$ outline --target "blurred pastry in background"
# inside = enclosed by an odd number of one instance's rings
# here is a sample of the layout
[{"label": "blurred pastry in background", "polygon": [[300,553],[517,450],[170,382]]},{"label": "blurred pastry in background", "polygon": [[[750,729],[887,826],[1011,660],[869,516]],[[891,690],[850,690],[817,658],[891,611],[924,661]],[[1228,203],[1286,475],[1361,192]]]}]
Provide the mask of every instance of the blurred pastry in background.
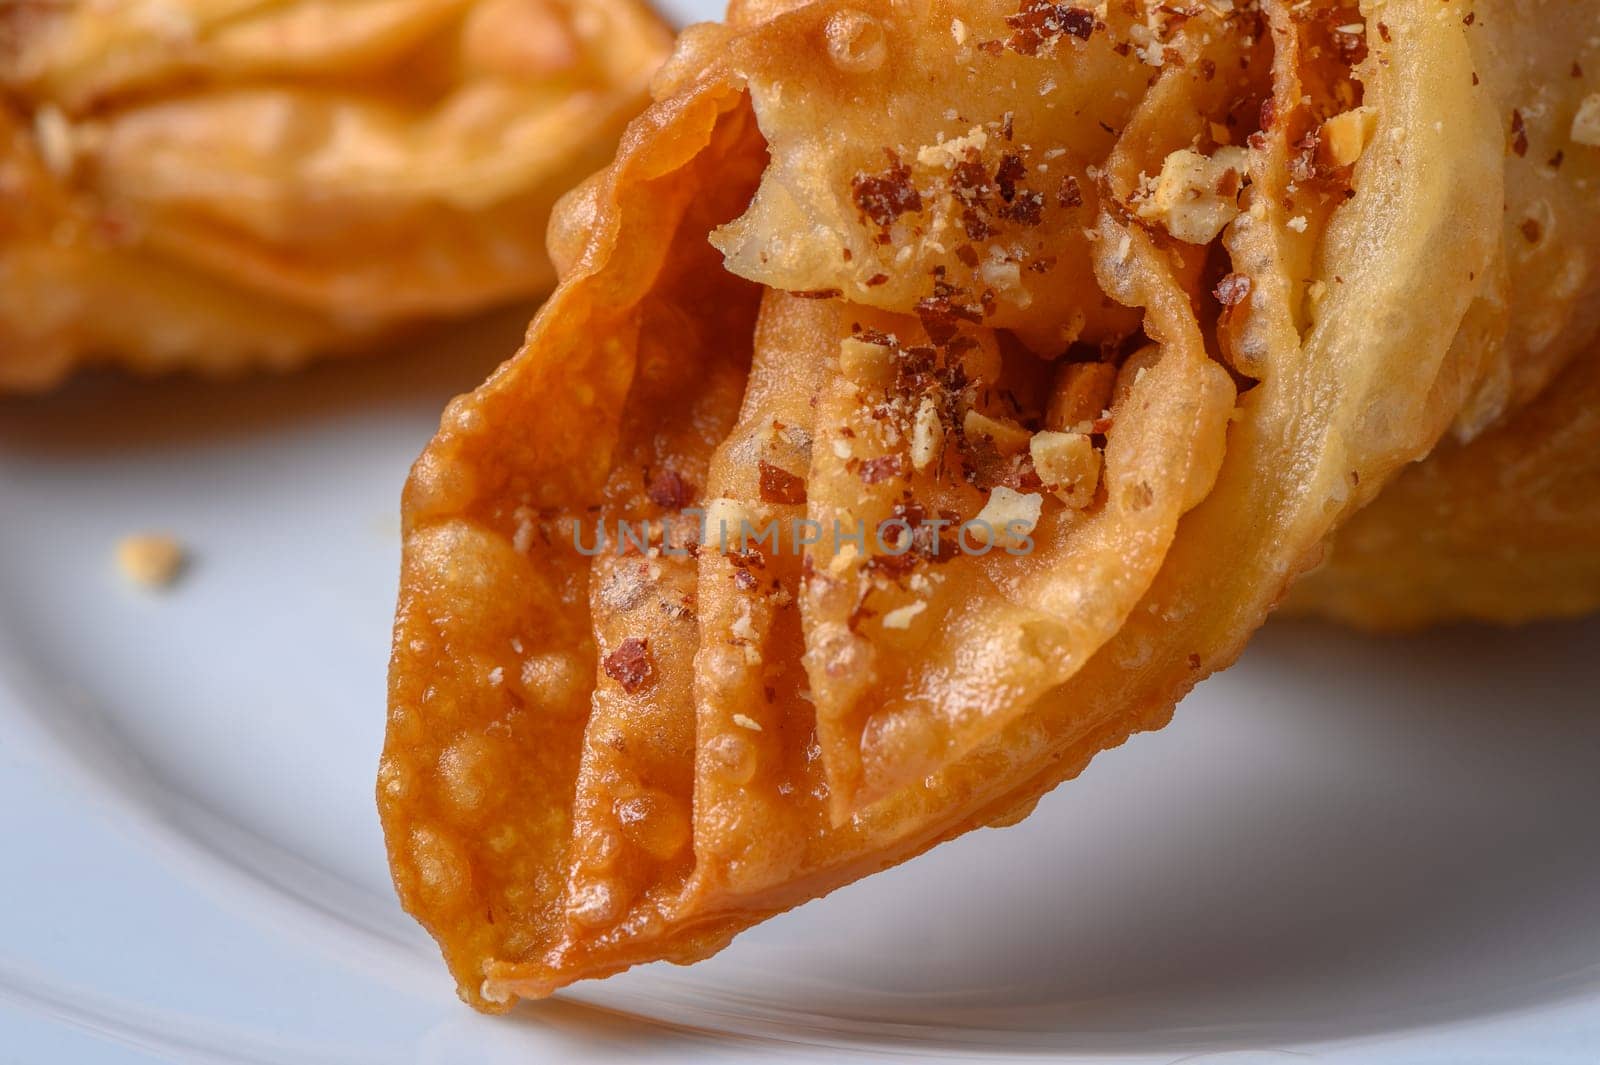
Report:
[{"label": "blurred pastry in background", "polygon": [[314,356],[368,347],[406,325],[541,294],[555,283],[543,243],[550,208],[565,190],[609,159],[621,130],[646,100],[649,79],[670,48],[671,32],[650,9],[632,0],[79,0],[0,6],[0,390],[43,389],[87,362],[110,361],[140,372],[293,367]]}]

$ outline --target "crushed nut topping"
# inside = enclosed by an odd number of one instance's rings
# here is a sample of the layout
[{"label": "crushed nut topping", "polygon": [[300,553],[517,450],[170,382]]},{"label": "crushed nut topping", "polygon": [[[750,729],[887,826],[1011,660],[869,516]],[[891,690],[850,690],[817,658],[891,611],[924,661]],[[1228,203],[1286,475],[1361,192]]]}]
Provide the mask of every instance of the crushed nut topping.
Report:
[{"label": "crushed nut topping", "polygon": [[70,176],[77,164],[78,148],[70,122],[59,108],[51,104],[44,104],[37,109],[34,115],[34,134],[40,157],[48,170],[57,177],[64,178]]},{"label": "crushed nut topping", "polygon": [[852,181],[852,196],[860,211],[882,229],[887,230],[903,213],[920,211],[922,207],[921,197],[911,180],[911,171],[893,151],[886,151],[891,165],[884,171],[869,175],[857,175]]},{"label": "crushed nut topping", "polygon": [[1139,202],[1136,212],[1140,218],[1159,223],[1176,239],[1193,244],[1206,244],[1216,239],[1224,227],[1239,214],[1238,200],[1248,169],[1248,152],[1238,147],[1220,147],[1211,158],[1189,149],[1174,152],[1167,157],[1147,196]]},{"label": "crushed nut topping", "polygon": [[921,601],[917,601],[892,610],[883,615],[882,626],[887,629],[904,630],[909,629],[914,618],[919,614],[926,610],[927,603]]},{"label": "crushed nut topping", "polygon": [[853,336],[844,338],[840,343],[840,368],[845,377],[860,387],[882,386],[893,375],[894,369],[891,349],[887,345]]},{"label": "crushed nut topping", "polygon": [[662,470],[655,475],[647,489],[647,497],[656,505],[669,510],[680,510],[691,502],[695,496],[693,486],[681,476],[672,470]]},{"label": "crushed nut topping", "polygon": [[161,534],[141,534],[124,537],[116,546],[116,562],[122,573],[130,580],[144,587],[153,589],[170,586],[181,573],[187,562],[187,552],[184,546],[172,536]]},{"label": "crushed nut topping", "polygon": [[1214,291],[1214,295],[1225,308],[1231,309],[1243,303],[1251,295],[1252,281],[1246,274],[1230,273],[1220,280]]},{"label": "crushed nut topping", "polygon": [[606,674],[625,689],[631,695],[651,681],[654,672],[647,639],[627,638],[602,663]]},{"label": "crushed nut topping", "polygon": [[1034,56],[1042,51],[1049,54],[1063,34],[1087,41],[1096,27],[1097,21],[1093,12],[1079,7],[1053,3],[1048,0],[1023,0],[1023,4],[1017,13],[1006,17],[1006,23],[1014,31],[1004,45],[1021,55]]},{"label": "crushed nut topping", "polygon": [[1363,106],[1344,112],[1329,119],[1322,125],[1319,140],[1321,148],[1330,164],[1337,167],[1351,166],[1358,161],[1375,133],[1377,121],[1377,111],[1369,106]]},{"label": "crushed nut topping", "polygon": [[944,429],[935,401],[930,397],[923,397],[916,411],[910,448],[910,456],[914,468],[919,471],[927,470],[936,460],[944,444]]},{"label": "crushed nut topping", "polygon": [[1036,493],[1021,493],[1004,486],[995,486],[983,507],[973,519],[972,536],[981,541],[1004,543],[1012,542],[1031,533],[1037,524],[1042,510],[1042,496]]},{"label": "crushed nut topping", "polygon": [[1053,490],[1061,500],[1074,509],[1086,508],[1092,501],[1101,475],[1102,457],[1087,433],[1043,431],[1032,436],[1029,447],[1034,469],[1043,485]]},{"label": "crushed nut topping", "polygon": [[904,465],[900,455],[894,454],[863,461],[860,471],[860,478],[865,484],[872,485],[900,475],[904,472]]},{"label": "crushed nut topping", "polygon": [[796,505],[805,503],[807,498],[805,479],[776,465],[760,460],[758,464],[760,497],[764,503],[787,505]]},{"label": "crushed nut topping", "polygon": [[706,538],[722,552],[736,554],[741,551],[741,540],[745,530],[755,528],[757,516],[751,508],[737,500],[724,497],[709,501],[704,518]]},{"label": "crushed nut topping", "polygon": [[988,134],[981,125],[974,125],[966,135],[924,146],[918,150],[917,161],[924,166],[951,169],[969,158],[968,153],[981,153],[988,144]]},{"label": "crushed nut topping", "polygon": [[1056,372],[1051,398],[1045,413],[1045,424],[1048,429],[1060,431],[1082,431],[1100,418],[1111,401],[1118,370],[1113,363],[1065,363]]},{"label": "crushed nut topping", "polygon": [[1027,430],[1008,420],[994,418],[970,408],[965,414],[962,426],[963,433],[968,437],[982,437],[988,439],[1002,456],[1018,453],[1028,446],[1030,435]]}]

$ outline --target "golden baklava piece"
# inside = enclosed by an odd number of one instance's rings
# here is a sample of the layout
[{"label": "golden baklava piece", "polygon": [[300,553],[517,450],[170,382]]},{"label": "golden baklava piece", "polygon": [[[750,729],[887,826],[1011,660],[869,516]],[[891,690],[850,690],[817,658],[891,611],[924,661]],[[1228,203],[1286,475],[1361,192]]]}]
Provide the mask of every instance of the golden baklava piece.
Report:
[{"label": "golden baklava piece", "polygon": [[[610,168],[568,195],[551,230],[561,283],[511,362],[449,409],[406,488],[403,568],[378,797],[400,899],[438,940],[466,1001],[489,1010],[650,960],[695,961],[753,923],[980,826],[1012,823],[1099,752],[1164,723],[1193,684],[1228,664],[1341,526],[1442,439],[1485,439],[1578,357],[1593,300],[1594,158],[1541,132],[1572,121],[1585,95],[1569,64],[1530,70],[1529,52],[1582,40],[1580,5],[1352,0],[1054,3],[1049,0],[823,0],[735,5],[727,24],[690,28]],[[1567,162],[1525,182],[1518,139]],[[1530,257],[1520,219],[1539,217],[1546,251]]]},{"label": "golden baklava piece", "polygon": [[0,389],[43,389],[86,361],[112,361],[141,372],[185,368],[208,372],[296,365],[312,355],[363,347],[405,325],[543,293],[555,282],[543,245],[548,215],[559,194],[610,159],[623,126],[645,104],[649,78],[671,46],[668,29],[637,0],[35,0],[0,5]]}]

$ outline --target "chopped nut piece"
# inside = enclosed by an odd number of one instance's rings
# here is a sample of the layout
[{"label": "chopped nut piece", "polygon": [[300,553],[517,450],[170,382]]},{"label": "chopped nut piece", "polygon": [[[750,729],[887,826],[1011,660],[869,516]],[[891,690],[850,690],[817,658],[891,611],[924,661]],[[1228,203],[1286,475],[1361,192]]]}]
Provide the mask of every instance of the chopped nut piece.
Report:
[{"label": "chopped nut piece", "polygon": [[910,456],[914,469],[924,472],[938,457],[944,445],[944,429],[935,403],[931,397],[924,397],[916,411],[910,448]]},{"label": "chopped nut piece", "polygon": [[969,533],[975,541],[1005,543],[1014,541],[1031,533],[1038,521],[1043,503],[1042,496],[1035,493],[1020,493],[1004,486],[998,486],[993,489],[987,502],[975,517]]},{"label": "chopped nut piece", "polygon": [[1354,164],[1361,156],[1374,135],[1377,122],[1377,111],[1369,106],[1362,106],[1329,118],[1322,126],[1319,142],[1333,166],[1342,167]]},{"label": "chopped nut piece", "polygon": [[747,604],[741,604],[741,612],[730,628],[730,632],[738,640],[746,643],[760,639],[756,629]]},{"label": "chopped nut piece", "polygon": [[1092,502],[1101,475],[1102,457],[1087,433],[1044,431],[1034,435],[1030,443],[1030,451],[1035,471],[1042,482],[1070,507],[1081,510]]},{"label": "chopped nut piece", "polygon": [[900,476],[905,472],[901,455],[891,454],[862,461],[859,476],[863,482],[870,485],[880,483],[891,478]]},{"label": "chopped nut piece", "polygon": [[978,271],[984,282],[1019,305],[1026,307],[1032,300],[1022,285],[1021,270],[1016,262],[990,260],[983,262]]},{"label": "chopped nut piece", "polygon": [[926,603],[922,601],[917,601],[890,611],[883,616],[882,623],[884,628],[900,630],[909,629],[913,619],[926,609]]},{"label": "chopped nut piece", "polygon": [[1253,288],[1253,282],[1249,276],[1237,273],[1230,273],[1220,280],[1214,291],[1214,295],[1224,308],[1231,309],[1243,303],[1249,298]]},{"label": "chopped nut piece", "polygon": [[859,174],[852,179],[852,197],[859,211],[885,231],[905,212],[921,212],[923,206],[919,192],[912,183],[910,168],[904,165],[896,154],[889,152],[889,169],[875,174]]},{"label": "chopped nut piece", "polygon": [[1136,210],[1140,218],[1161,223],[1174,238],[1187,243],[1204,244],[1214,240],[1224,227],[1239,214],[1238,194],[1247,171],[1248,153],[1242,148],[1221,146],[1211,158],[1189,149],[1178,150],[1167,157],[1151,194]]},{"label": "chopped nut piece", "polygon": [[1573,141],[1581,145],[1600,147],[1600,92],[1588,96],[1582,101],[1572,123],[1571,136]]},{"label": "chopped nut piece", "polygon": [[127,578],[146,588],[162,588],[172,585],[187,563],[187,552],[183,545],[172,536],[161,534],[139,534],[123,538],[116,546],[116,559],[118,567]]},{"label": "chopped nut piece", "polygon": [[1109,405],[1117,376],[1117,367],[1109,363],[1064,363],[1056,371],[1052,394],[1045,415],[1046,429],[1068,431],[1095,421]]},{"label": "chopped nut piece", "polygon": [[1086,41],[1091,37],[1097,22],[1094,13],[1086,9],[1054,3],[1049,0],[1023,0],[1018,14],[1006,16],[1006,23],[1015,31],[1003,45],[1022,55],[1054,54],[1057,42],[1064,34]]},{"label": "chopped nut piece", "polygon": [[78,151],[71,125],[60,109],[52,104],[43,104],[34,114],[35,137],[41,159],[53,175],[64,178],[69,176],[76,167]]},{"label": "chopped nut piece", "polygon": [[759,732],[763,731],[762,726],[756,721],[747,715],[740,713],[733,713],[730,718],[736,726],[750,731]]},{"label": "chopped nut piece", "polygon": [[970,408],[964,416],[963,429],[968,437],[978,436],[987,437],[1002,455],[1016,454],[1028,445],[1030,435],[1027,430],[1012,421],[992,418]]},{"label": "chopped nut piece", "polygon": [[725,497],[713,500],[707,504],[705,516],[705,542],[716,546],[725,553],[737,553],[741,551],[741,534],[747,530],[753,530],[757,524],[757,517],[751,509],[739,501]]},{"label": "chopped nut piece", "polygon": [[647,487],[647,495],[651,502],[665,509],[675,510],[681,509],[694,499],[694,487],[680,475],[672,470],[660,470]]},{"label": "chopped nut piece", "polygon": [[758,462],[760,497],[764,503],[784,505],[796,505],[805,503],[807,498],[805,481],[793,473],[763,460]]},{"label": "chopped nut piece", "polygon": [[840,343],[840,368],[844,376],[859,387],[874,387],[884,385],[891,377],[893,370],[892,352],[886,346],[852,337],[846,337]]},{"label": "chopped nut piece", "polygon": [[653,676],[653,667],[648,648],[648,640],[639,638],[627,638],[602,662],[605,674],[620,684],[627,693],[633,693],[649,682]]},{"label": "chopped nut piece", "polygon": [[918,151],[917,159],[920,164],[930,167],[951,168],[964,160],[969,149],[980,152],[987,146],[988,136],[983,127],[974,125],[966,136],[953,138],[936,144],[923,146]]}]

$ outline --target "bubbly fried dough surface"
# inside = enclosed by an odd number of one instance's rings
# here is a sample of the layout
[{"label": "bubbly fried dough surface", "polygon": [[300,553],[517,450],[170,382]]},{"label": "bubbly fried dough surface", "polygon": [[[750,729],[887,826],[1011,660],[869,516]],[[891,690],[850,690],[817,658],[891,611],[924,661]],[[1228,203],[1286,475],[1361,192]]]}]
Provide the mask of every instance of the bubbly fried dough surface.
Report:
[{"label": "bubbly fried dough surface", "polygon": [[185,367],[223,373],[249,365],[290,366],[318,353],[353,347],[413,320],[455,314],[544,291],[555,279],[542,245],[550,207],[561,193],[608,158],[624,123],[643,105],[649,75],[668,51],[669,33],[646,7],[631,0],[65,0],[0,5],[0,389],[47,388],[85,360],[111,360],[143,372]]},{"label": "bubbly fried dough surface", "polygon": [[1448,432],[1487,381],[1504,342],[1506,147],[1496,59],[1463,0],[1198,5],[830,1],[735,4],[728,25],[691,27],[657,81],[657,103],[628,130],[614,165],[567,197],[551,230],[562,282],[514,359],[449,411],[406,488],[404,560],[379,800],[401,900],[438,939],[467,1002],[491,1010],[647,960],[703,958],[748,925],[975,827],[1011,823],[1102,750],[1164,722],[1193,683],[1230,662],[1337,526]]}]

